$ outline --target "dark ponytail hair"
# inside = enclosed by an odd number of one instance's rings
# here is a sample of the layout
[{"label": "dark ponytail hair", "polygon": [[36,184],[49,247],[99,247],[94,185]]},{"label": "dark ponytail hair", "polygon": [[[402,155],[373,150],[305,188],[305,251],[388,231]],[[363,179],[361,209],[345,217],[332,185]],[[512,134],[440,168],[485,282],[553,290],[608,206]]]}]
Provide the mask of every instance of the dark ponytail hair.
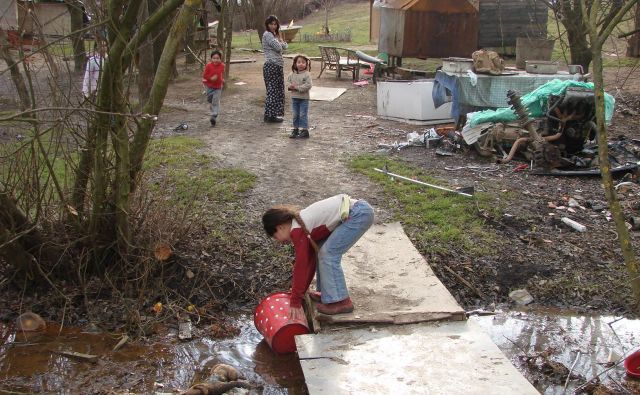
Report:
[{"label": "dark ponytail hair", "polygon": [[305,59],[306,63],[306,71],[311,71],[311,64],[309,58],[302,54],[299,54],[294,57],[292,67],[292,71],[297,73],[298,71],[296,65],[298,59],[301,58]]},{"label": "dark ponytail hair", "polygon": [[278,19],[275,15],[270,15],[266,18],[265,23],[265,25],[266,31],[270,32],[269,27],[268,25],[272,22],[274,22],[274,20],[277,24],[276,30],[274,34],[277,37],[279,34],[280,27],[280,23]]},{"label": "dark ponytail hair", "polygon": [[277,226],[286,223],[295,219],[301,227],[305,234],[309,234],[308,230],[301,217],[299,209],[297,207],[289,205],[281,205],[268,209],[262,217],[262,221],[266,234],[271,237],[275,234]]}]

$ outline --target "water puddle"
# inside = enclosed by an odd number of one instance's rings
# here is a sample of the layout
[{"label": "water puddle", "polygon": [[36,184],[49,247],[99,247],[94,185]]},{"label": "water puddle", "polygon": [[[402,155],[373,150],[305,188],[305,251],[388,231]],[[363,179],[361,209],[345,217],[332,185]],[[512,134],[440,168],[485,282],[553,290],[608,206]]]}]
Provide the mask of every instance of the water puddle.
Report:
[{"label": "water puddle", "polygon": [[[241,332],[237,338],[222,340],[203,338],[187,342],[179,342],[176,330],[167,330],[160,340],[152,344],[128,344],[117,351],[111,351],[121,338],[107,334],[84,333],[75,328],[63,329],[50,324],[44,332],[34,333],[15,332],[9,327],[0,325],[0,393],[49,393],[66,394],[91,393],[110,388],[142,393],[165,392],[188,388],[193,384],[206,380],[212,367],[219,362],[234,366],[251,382],[263,387],[262,394],[305,394],[304,379],[300,365],[295,354],[280,356],[274,354],[247,317],[239,321]],[[96,362],[74,357],[64,353],[68,351],[98,356]]]},{"label": "water puddle", "polygon": [[[580,386],[596,376],[610,389],[618,393],[638,393],[628,389],[629,386],[640,390],[640,380],[627,379],[622,362],[612,368],[608,362],[622,358],[640,348],[640,320],[622,319],[610,316],[590,316],[569,314],[565,311],[541,310],[503,312],[495,316],[471,317],[484,328],[491,338],[518,369],[531,382],[544,394],[571,394]],[[569,381],[565,390],[566,380],[555,378],[551,371],[559,366],[553,362],[562,364],[573,373],[582,376]],[[536,360],[531,360],[531,356],[539,356]],[[543,365],[544,359],[552,362]],[[547,372],[542,375],[541,370]]]},{"label": "water puddle", "polygon": [[[254,327],[250,317],[242,317],[238,323],[242,331],[237,338],[222,340],[203,338],[184,343],[178,340],[176,330],[165,328],[159,340],[151,344],[129,343],[119,350],[112,351],[121,337],[103,333],[83,333],[76,328],[62,329],[51,325],[42,333],[17,333],[7,326],[0,326],[0,392],[27,393],[37,392],[67,394],[89,393],[107,389],[124,390],[141,393],[168,392],[186,388],[207,378],[211,367],[218,363],[225,363],[236,367],[248,381],[262,386],[262,394],[306,394],[302,370],[295,354],[280,356],[274,354]],[[545,310],[541,311],[515,311],[500,313],[494,316],[472,317],[488,334],[513,363],[543,394],[569,394],[589,379],[598,376],[611,389],[621,393],[634,393],[624,386],[634,380],[627,380],[621,363],[603,374],[610,359],[624,357],[640,347],[640,320],[630,320],[604,316],[583,316]],[[582,377],[570,381],[565,392],[565,381],[535,367],[544,359],[561,364]],[[93,362],[64,355],[66,351],[95,355],[98,359]],[[531,359],[541,355],[545,358]]]}]

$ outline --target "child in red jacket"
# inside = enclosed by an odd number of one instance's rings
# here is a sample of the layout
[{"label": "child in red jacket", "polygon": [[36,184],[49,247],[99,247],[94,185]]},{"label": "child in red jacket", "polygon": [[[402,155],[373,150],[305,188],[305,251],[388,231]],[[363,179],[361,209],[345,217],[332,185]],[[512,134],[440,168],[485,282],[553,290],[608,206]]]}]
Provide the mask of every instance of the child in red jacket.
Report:
[{"label": "child in red jacket", "polygon": [[222,63],[222,59],[221,52],[215,49],[211,54],[209,63],[205,67],[202,78],[202,82],[206,86],[207,92],[207,100],[211,105],[211,115],[210,122],[212,127],[215,127],[217,118],[219,114],[220,100],[221,95],[224,82],[223,78],[225,67],[224,63]]},{"label": "child in red jacket", "polygon": [[364,200],[355,200],[343,193],[315,203],[302,210],[289,206],[276,206],[266,211],[262,218],[264,229],[269,236],[281,243],[292,243],[295,251],[290,306],[290,316],[292,320],[305,319],[301,301],[317,271],[317,291],[309,293],[310,298],[318,302],[316,306],[318,312],[329,315],[353,312],[354,307],[349,295],[341,264],[342,255],[367,231],[374,221],[374,209]]}]

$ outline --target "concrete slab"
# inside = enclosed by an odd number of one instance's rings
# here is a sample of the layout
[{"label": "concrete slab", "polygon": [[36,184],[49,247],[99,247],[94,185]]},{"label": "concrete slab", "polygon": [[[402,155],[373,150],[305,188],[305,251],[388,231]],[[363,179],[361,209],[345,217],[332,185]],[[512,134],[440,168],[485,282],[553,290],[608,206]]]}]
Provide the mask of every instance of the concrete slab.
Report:
[{"label": "concrete slab", "polygon": [[310,96],[310,100],[321,101],[332,101],[339,97],[345,92],[346,92],[346,88],[336,88],[328,87],[314,86],[309,90]]},{"label": "concrete slab", "polygon": [[451,321],[445,322],[404,325],[387,325],[382,327],[297,336],[296,341],[300,361],[310,395],[329,394],[489,394],[538,394],[537,390],[521,375],[477,324],[471,321]]},{"label": "concrete slab", "polygon": [[455,320],[464,320],[464,311],[445,287],[435,275],[426,261],[414,246],[404,232],[400,223],[373,225],[367,232],[344,256],[342,263],[349,292],[355,306],[354,313],[330,316],[319,314],[313,309],[315,319],[323,324],[365,322],[390,323],[411,323],[444,319]]}]

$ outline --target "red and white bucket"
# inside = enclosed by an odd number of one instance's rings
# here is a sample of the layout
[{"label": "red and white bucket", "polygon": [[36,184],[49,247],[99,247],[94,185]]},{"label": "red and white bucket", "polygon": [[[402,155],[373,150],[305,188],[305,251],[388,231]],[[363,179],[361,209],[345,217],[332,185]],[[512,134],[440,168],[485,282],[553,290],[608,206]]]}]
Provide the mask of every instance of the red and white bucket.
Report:
[{"label": "red and white bucket", "polygon": [[279,354],[291,353],[296,350],[294,336],[310,333],[306,320],[298,320],[294,322],[290,322],[289,315],[290,293],[286,292],[278,292],[269,295],[262,300],[255,310],[254,319],[254,324],[257,329],[263,336],[273,351]]}]

